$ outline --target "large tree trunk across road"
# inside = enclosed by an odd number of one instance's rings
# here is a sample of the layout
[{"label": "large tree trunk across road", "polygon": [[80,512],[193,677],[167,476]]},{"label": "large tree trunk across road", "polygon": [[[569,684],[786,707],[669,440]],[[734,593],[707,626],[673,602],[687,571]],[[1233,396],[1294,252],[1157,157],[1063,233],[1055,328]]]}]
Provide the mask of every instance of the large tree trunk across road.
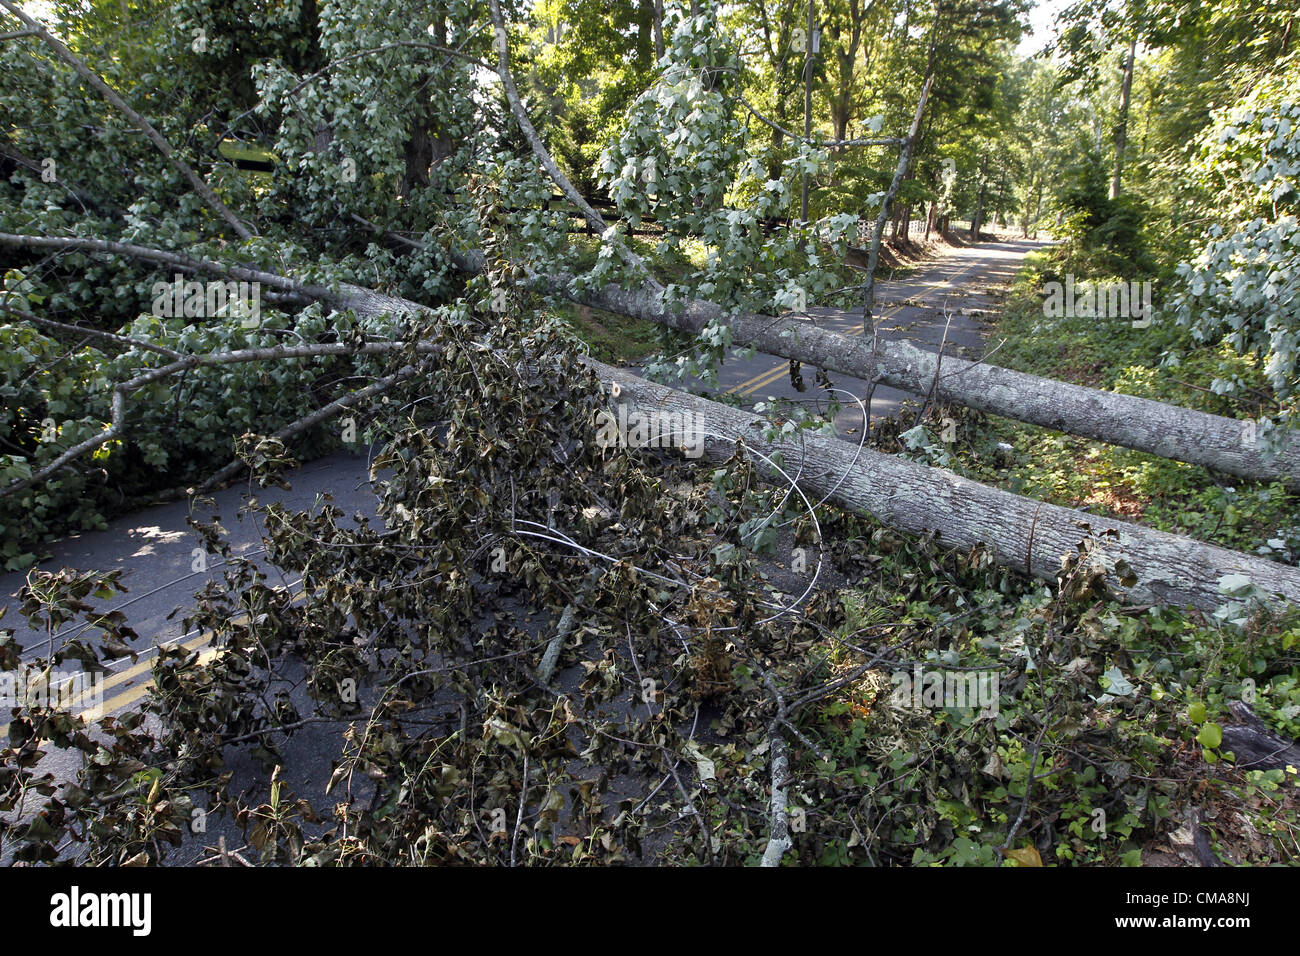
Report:
[{"label": "large tree trunk across road", "polygon": [[697,332],[716,319],[730,328],[732,343],[866,380],[878,376],[883,383],[917,395],[927,395],[933,386],[936,399],[1024,422],[1201,466],[1239,477],[1282,482],[1293,488],[1300,487],[1300,442],[1286,438],[1275,454],[1268,454],[1255,440],[1254,423],[1201,412],[1148,399],[1071,384],[922,349],[906,341],[879,339],[874,346],[868,337],[846,336],[801,319],[749,313],[727,316],[717,304],[695,300],[673,309],[665,309],[651,290],[627,290],[611,285],[601,290],[574,292],[568,276],[552,276],[544,283],[551,290],[578,303],[663,324],[683,331]]},{"label": "large tree trunk across road", "polygon": [[[651,382],[625,371],[585,358],[585,363],[605,382],[620,384],[620,397],[614,401],[647,415],[689,414],[697,430],[706,436],[704,459],[717,462],[731,457],[738,439],[770,456],[780,452],[789,471],[803,464],[800,486],[810,497],[823,498],[846,510],[874,517],[890,527],[917,534],[935,530],[948,547],[988,546],[999,563],[1049,581],[1055,580],[1063,558],[1092,533],[1114,532],[1116,537],[1100,540],[1100,559],[1110,565],[1122,558],[1138,579],[1127,589],[1112,579],[1113,587],[1131,601],[1191,606],[1208,611],[1227,603],[1218,583],[1227,575],[1245,575],[1262,592],[1300,605],[1300,569],[1179,536],[1034,500],[972,481],[942,469],[809,433],[767,442],[762,438],[766,418]],[[344,291],[348,306],[360,314],[420,310],[416,303],[357,289]],[[775,482],[783,481],[770,469],[765,469]],[[835,335],[847,344],[859,340]]]},{"label": "large tree trunk across road", "polygon": [[[642,414],[689,413],[696,429],[706,435],[705,460],[718,461],[732,456],[737,439],[769,455],[779,451],[790,468],[802,463],[800,485],[806,493],[909,533],[935,532],[950,547],[988,546],[998,562],[1049,581],[1055,580],[1063,556],[1075,551],[1089,533],[1113,532],[1115,536],[1101,541],[1101,559],[1110,564],[1122,559],[1137,577],[1130,587],[1111,582],[1129,600],[1213,609],[1227,602],[1218,585],[1227,575],[1244,575],[1265,595],[1300,604],[1300,569],[1178,536],[1034,500],[968,480],[948,471],[810,433],[763,441],[763,417],[646,381],[626,371],[583,359],[603,381],[620,383],[620,401]],[[319,300],[364,316],[428,311],[418,303],[346,284],[334,290],[247,268],[197,262],[161,250],[75,238],[0,236],[0,242],[67,249],[82,248],[253,279],[285,293]],[[835,368],[842,351],[861,345],[860,340],[822,331],[805,323],[754,316],[737,320],[756,346],[779,355],[787,340],[805,350],[815,348],[822,364]],[[647,297],[612,289],[586,299],[603,308],[635,315],[647,307]],[[696,302],[673,315],[682,328],[701,327],[716,307]],[[969,376],[1013,373],[949,359],[943,364],[965,369]],[[893,374],[922,386],[932,375],[898,363]],[[919,363],[927,353],[891,342],[916,354],[911,360]],[[1196,414],[1149,402],[1174,414]],[[1125,396],[1109,396],[1119,402],[1141,401]],[[775,482],[784,480],[768,469]]]},{"label": "large tree trunk across road", "polygon": [[[1262,591],[1300,604],[1300,569],[1167,533],[1034,500],[972,481],[946,470],[856,446],[840,439],[804,434],[766,444],[761,438],[765,418],[640,379],[626,372],[590,362],[602,379],[620,383],[620,400],[644,412],[691,414],[701,433],[739,437],[768,456],[780,451],[788,473],[803,465],[799,486],[814,500],[829,493],[829,501],[846,510],[872,516],[891,527],[917,534],[936,530],[945,546],[967,548],[982,544],[990,548],[998,563],[1052,582],[1065,555],[1076,550],[1089,533],[1115,532],[1117,536],[1098,539],[1100,559],[1111,566],[1122,557],[1138,578],[1128,589],[1112,579],[1110,583],[1129,600],[1214,610],[1229,600],[1219,589],[1219,579],[1231,574],[1245,575]],[[734,452],[734,441],[717,438],[705,442],[705,459],[724,460]]]}]

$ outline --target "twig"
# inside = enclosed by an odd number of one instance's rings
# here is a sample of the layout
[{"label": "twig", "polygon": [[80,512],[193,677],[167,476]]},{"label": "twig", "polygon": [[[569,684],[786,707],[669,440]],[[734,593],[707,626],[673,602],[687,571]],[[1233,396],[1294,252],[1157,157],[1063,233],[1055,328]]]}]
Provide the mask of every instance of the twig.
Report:
[{"label": "twig", "polygon": [[529,770],[528,753],[525,748],[523,755],[523,767],[521,788],[516,821],[511,843],[509,866],[514,867],[516,862],[516,849],[524,813],[528,783]]},{"label": "twig", "polygon": [[777,867],[786,851],[793,845],[789,835],[789,823],[787,814],[789,758],[786,743],[780,729],[786,718],[786,707],[784,699],[768,672],[764,677],[764,684],[773,696],[777,706],[777,716],[770,722],[768,735],[771,757],[772,790],[769,807],[769,839],[760,863],[760,867]]},{"label": "twig", "polygon": [[19,7],[7,0],[0,0],[0,7],[25,24],[31,33],[38,37],[62,60],[70,66],[112,105],[143,131],[145,135],[171,165],[189,181],[192,187],[217,214],[230,225],[241,239],[250,239],[254,235],[220,199],[208,184],[187,164],[176,155],[170,143],[142,116],[129,106],[121,96],[62,43]]},{"label": "twig", "polygon": [[[412,377],[418,369],[408,366],[395,373],[377,381],[366,387],[330,402],[321,408],[277,431],[273,437],[282,442],[352,407],[358,403],[388,390],[400,382]],[[200,492],[205,492],[234,476],[246,465],[237,457],[208,479],[200,488]]]}]

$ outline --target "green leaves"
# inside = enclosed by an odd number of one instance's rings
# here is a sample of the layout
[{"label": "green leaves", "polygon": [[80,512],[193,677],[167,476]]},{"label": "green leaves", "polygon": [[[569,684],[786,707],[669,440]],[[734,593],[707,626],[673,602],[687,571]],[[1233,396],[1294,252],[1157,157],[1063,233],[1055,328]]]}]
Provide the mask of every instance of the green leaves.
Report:
[{"label": "green leaves", "polygon": [[1208,750],[1212,750],[1216,749],[1221,745],[1223,737],[1221,727],[1213,722],[1206,722],[1201,727],[1196,739],[1200,744]]},{"label": "green leaves", "polygon": [[1194,701],[1187,709],[1187,719],[1200,727],[1194,740],[1201,745],[1204,758],[1208,763],[1216,763],[1219,759],[1218,748],[1222,745],[1223,735],[1221,726],[1215,722],[1207,720],[1207,709],[1204,703],[1200,701]]},{"label": "green leaves", "polygon": [[[1280,406],[1250,431],[1250,447],[1267,448],[1277,429],[1294,428],[1300,365],[1300,315],[1294,307],[1294,296],[1286,294],[1287,278],[1300,270],[1300,228],[1295,217],[1300,211],[1300,100],[1294,96],[1300,62],[1292,57],[1240,99],[1213,113],[1213,121],[1199,140],[1199,153],[1191,168],[1191,177],[1210,198],[1213,222],[1204,229],[1196,256],[1177,265],[1180,287],[1170,302],[1170,313],[1199,340],[1212,344],[1223,342],[1261,364]],[[1249,386],[1226,374],[1216,385],[1217,392],[1239,394]]]}]

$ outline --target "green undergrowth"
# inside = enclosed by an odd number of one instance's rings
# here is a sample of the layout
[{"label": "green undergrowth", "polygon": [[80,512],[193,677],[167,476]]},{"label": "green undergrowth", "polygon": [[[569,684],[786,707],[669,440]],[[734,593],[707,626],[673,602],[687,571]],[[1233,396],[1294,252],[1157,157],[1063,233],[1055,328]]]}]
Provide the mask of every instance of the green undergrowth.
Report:
[{"label": "green undergrowth", "polygon": [[[977,479],[1024,495],[1291,563],[1300,562],[1300,501],[1279,482],[1252,481],[1090,439],[962,409],[931,409],[921,446],[928,437],[930,458]],[[1262,372],[1251,360],[1224,349],[1197,347],[1183,330],[1158,320],[1145,329],[1107,319],[1044,317],[1039,290],[1049,277],[1059,279],[1050,252],[1032,254],[987,336],[995,364],[1032,374],[1156,400],[1245,421],[1267,413],[1270,398]],[[1251,386],[1243,395],[1221,395],[1213,390],[1215,380],[1234,376]]]},{"label": "green undergrowth", "polygon": [[[1244,699],[1281,733],[1297,733],[1300,615],[1274,616],[1259,610],[1233,624],[1168,608],[1128,608],[1111,598],[1104,578],[1091,572],[1087,553],[1106,549],[1105,539],[1091,539],[1052,587],[996,567],[985,552],[956,553],[849,517],[828,528],[836,561],[858,584],[840,593],[844,622],[834,637],[809,648],[829,681],[877,658],[885,659],[818,703],[802,725],[806,743],[791,776],[802,781],[790,798],[807,830],[793,835],[799,863],[891,865],[1175,865],[1192,862],[1178,842],[1194,808],[1225,863],[1264,864],[1293,861],[1300,829],[1297,778],[1292,771],[1238,771],[1220,741],[1230,702]],[[902,674],[913,674],[921,673],[998,675],[969,706],[907,706],[908,696],[893,697]]]},{"label": "green undergrowth", "polygon": [[[1207,827],[1215,851],[1225,863],[1262,865],[1294,861],[1300,820],[1295,770],[1240,771],[1222,740],[1231,702],[1245,700],[1279,731],[1295,733],[1300,700],[1296,687],[1300,616],[1254,611],[1229,622],[1169,608],[1136,608],[1118,603],[1091,559],[1107,547],[1105,537],[1088,539],[1051,586],[998,567],[984,551],[949,552],[931,538],[913,539],[861,518],[828,515],[822,527],[833,564],[854,583],[825,597],[836,607],[838,624],[831,634],[793,633],[814,680],[832,691],[804,707],[786,735],[791,754],[789,800],[793,847],[785,862],[806,865],[1186,865],[1195,861],[1183,840],[1189,820]],[[760,733],[737,740],[729,723],[714,720],[718,742],[699,748],[712,773],[713,817],[721,842],[752,840],[753,828],[726,811],[759,793],[772,756]],[[898,694],[902,674],[983,675],[982,692],[968,683],[965,701]],[[756,674],[739,664],[731,671],[735,687],[753,686]],[[758,840],[745,861],[757,862],[764,845]],[[684,862],[692,847],[684,842],[674,850]]]},{"label": "green undergrowth", "polygon": [[[896,711],[878,706],[889,687],[878,682],[826,705],[822,741],[844,754],[872,747],[879,758],[865,773],[902,842],[916,841],[910,863],[996,863],[1013,820],[1027,808],[1010,856],[1021,864],[1061,862],[1141,865],[1194,862],[1184,838],[1193,808],[1221,859],[1233,863],[1292,862],[1299,832],[1295,769],[1240,772],[1222,748],[1222,722],[1233,720],[1228,705],[1243,701],[1283,738],[1300,737],[1300,614],[1245,613],[1229,592],[1218,614],[1123,607],[1098,590],[1082,602],[1002,577],[993,585],[945,580],[935,567],[875,556],[876,580],[845,593],[849,635],[880,626],[889,643],[905,642],[908,658],[970,668],[1003,662],[998,714],[980,720],[973,712],[928,711],[924,720],[898,721]],[[1129,521],[1293,564],[1300,558],[1297,499],[1279,483],[1245,481],[1202,468],[959,408],[931,406],[921,430],[907,416],[876,431],[880,445],[1033,498]],[[1045,319],[1038,290],[1053,272],[1051,253],[1032,256],[988,336],[1003,367],[1245,419],[1267,413],[1269,397],[1260,370],[1236,354],[1195,346],[1179,329],[1156,323],[1144,330],[1093,319]],[[1252,384],[1245,394],[1219,395],[1212,383],[1226,374]]]}]

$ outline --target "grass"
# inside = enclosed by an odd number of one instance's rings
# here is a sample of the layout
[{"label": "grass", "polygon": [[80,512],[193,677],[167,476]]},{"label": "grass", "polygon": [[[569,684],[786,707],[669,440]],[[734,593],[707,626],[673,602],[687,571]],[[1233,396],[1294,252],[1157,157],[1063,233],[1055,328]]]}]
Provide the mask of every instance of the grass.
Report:
[{"label": "grass", "polygon": [[574,332],[589,348],[594,358],[611,365],[636,365],[649,354],[655,351],[659,343],[660,327],[654,323],[580,305],[567,305],[555,311],[570,325]]},{"label": "grass", "polygon": [[[1021,494],[1253,553],[1282,529],[1297,524],[1300,500],[1278,483],[1255,482],[1212,473],[1205,468],[993,416],[981,416],[959,411],[958,441],[952,451],[959,468],[972,477]],[[1003,367],[1087,386],[1144,397],[1227,417],[1255,418],[1268,412],[1268,392],[1257,364],[1228,350],[1196,345],[1182,328],[1157,322],[1141,330],[1113,320],[1082,318],[1045,318],[1037,291],[1051,268],[1051,252],[1032,254],[988,335],[990,343],[1000,343],[994,361]],[[1212,387],[1215,378],[1237,375],[1253,389],[1244,399],[1216,394]],[[989,454],[998,441],[1014,448],[1010,456]]]}]

